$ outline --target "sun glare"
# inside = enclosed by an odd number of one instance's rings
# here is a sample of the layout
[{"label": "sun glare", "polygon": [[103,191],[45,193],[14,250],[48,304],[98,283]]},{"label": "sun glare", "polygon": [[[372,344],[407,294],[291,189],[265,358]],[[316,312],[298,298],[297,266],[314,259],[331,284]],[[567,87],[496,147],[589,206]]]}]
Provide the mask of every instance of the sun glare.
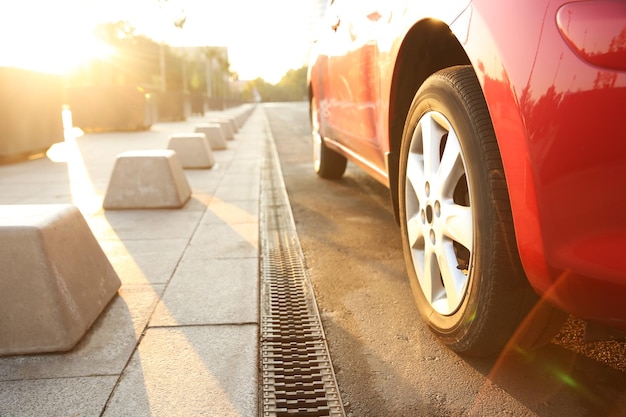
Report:
[{"label": "sun glare", "polygon": [[[228,46],[232,70],[237,71],[242,79],[253,79],[259,76],[270,82],[278,82],[289,68],[298,68],[305,64],[309,41],[310,6],[308,2],[285,0],[272,0],[265,2],[250,0],[231,0],[227,2],[212,2],[204,0],[72,0],[0,0],[0,35],[3,41],[0,45],[0,66],[9,66],[54,73],[65,74],[95,59],[105,60],[111,56],[113,48],[94,37],[95,24],[128,19],[137,30],[158,42],[165,42],[173,46]],[[187,17],[184,28],[177,27],[171,22],[182,13]],[[284,14],[291,17],[284,20]]]},{"label": "sun glare", "polygon": [[62,74],[67,73],[94,59],[108,59],[113,53],[113,48],[103,42],[88,34],[72,33],[57,33],[45,38],[25,38],[4,47],[0,59],[0,65],[18,67],[38,71]]},{"label": "sun glare", "polygon": [[[9,5],[0,5],[0,37],[11,42],[3,42],[0,48],[0,66],[9,66],[45,72],[63,74],[75,69],[93,59],[107,59],[112,53],[112,48],[95,37],[93,23],[88,21],[79,11],[70,7],[50,7],[56,2],[27,2],[13,2]],[[37,12],[32,12],[36,8]]]}]

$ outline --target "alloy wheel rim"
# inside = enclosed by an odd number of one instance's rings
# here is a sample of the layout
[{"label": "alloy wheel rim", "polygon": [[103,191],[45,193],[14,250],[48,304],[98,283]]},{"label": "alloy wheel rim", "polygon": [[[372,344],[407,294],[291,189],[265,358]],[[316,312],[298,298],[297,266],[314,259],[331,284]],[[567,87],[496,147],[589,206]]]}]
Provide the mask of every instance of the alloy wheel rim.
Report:
[{"label": "alloy wheel rim", "polygon": [[421,117],[412,135],[407,164],[405,195],[406,223],[406,231],[415,270],[419,284],[426,299],[435,311],[443,315],[453,315],[460,307],[467,293],[471,268],[474,237],[472,208],[470,202],[470,194],[465,162],[458,137],[450,123],[442,113],[431,111]]}]

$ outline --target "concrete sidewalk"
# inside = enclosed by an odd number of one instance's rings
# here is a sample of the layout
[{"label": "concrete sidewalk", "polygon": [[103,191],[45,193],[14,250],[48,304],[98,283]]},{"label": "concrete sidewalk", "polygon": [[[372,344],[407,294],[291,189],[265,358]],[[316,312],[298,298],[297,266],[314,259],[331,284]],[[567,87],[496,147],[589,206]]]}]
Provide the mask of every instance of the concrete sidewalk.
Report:
[{"label": "concrete sidewalk", "polygon": [[213,151],[216,163],[212,169],[185,170],[193,195],[182,209],[132,210],[103,211],[102,202],[117,155],[127,150],[166,149],[170,134],[193,132],[196,125],[241,109],[214,112],[182,122],[157,124],[146,132],[89,134],[74,138],[70,136],[50,150],[47,157],[0,167],[0,205],[70,203],[79,208],[122,282],[118,294],[75,348],[67,353],[22,356],[0,357],[0,417],[47,416],[254,416],[258,414],[259,266],[259,191],[263,152],[268,132],[264,109],[257,107],[225,150]]}]

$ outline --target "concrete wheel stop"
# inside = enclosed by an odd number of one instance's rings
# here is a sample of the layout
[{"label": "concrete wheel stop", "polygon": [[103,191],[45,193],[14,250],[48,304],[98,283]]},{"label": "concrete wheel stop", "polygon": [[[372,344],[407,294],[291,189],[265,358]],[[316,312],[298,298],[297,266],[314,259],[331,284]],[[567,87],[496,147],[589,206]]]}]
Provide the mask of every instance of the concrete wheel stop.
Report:
[{"label": "concrete wheel stop", "polygon": [[191,189],[175,151],[169,150],[148,150],[124,152],[118,155],[115,164],[107,189],[103,203],[103,209],[139,209],[162,208],[180,208],[184,206],[191,196]]},{"label": "concrete wheel stop", "polygon": [[232,128],[234,133],[238,133],[239,131],[239,127],[238,125],[235,117],[226,115],[228,116],[221,117],[223,118],[221,119],[227,120],[230,124]]},{"label": "concrete wheel stop", "polygon": [[0,355],[28,354],[67,351],[75,346],[117,293],[121,283],[117,275],[80,212],[74,205],[0,205],[0,263],[2,267],[0,278]]},{"label": "concrete wheel stop", "polygon": [[254,107],[249,107],[240,113],[234,116],[237,124],[239,128],[243,127],[248,118],[254,110]]},{"label": "concrete wheel stop", "polygon": [[173,150],[177,155],[180,163],[183,168],[196,169],[209,168],[213,167],[215,161],[210,147],[204,133],[182,133],[170,136],[168,144],[168,149]]},{"label": "concrete wheel stop", "polygon": [[227,145],[225,136],[222,128],[220,124],[216,123],[202,123],[197,125],[195,129],[195,133],[204,133],[207,139],[212,150],[222,150],[227,149]]},{"label": "concrete wheel stop", "polygon": [[236,127],[234,126],[234,122],[229,119],[225,118],[221,118],[217,119],[212,119],[209,123],[214,123],[219,125],[226,140],[234,140],[234,133],[236,133]]}]

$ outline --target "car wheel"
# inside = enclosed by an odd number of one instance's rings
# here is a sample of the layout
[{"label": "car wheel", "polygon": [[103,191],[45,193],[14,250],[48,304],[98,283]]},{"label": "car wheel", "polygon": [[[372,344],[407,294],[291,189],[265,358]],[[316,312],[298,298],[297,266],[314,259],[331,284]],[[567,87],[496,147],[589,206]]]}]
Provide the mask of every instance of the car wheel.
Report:
[{"label": "car wheel", "polygon": [[345,157],[330,149],[326,146],[320,132],[319,116],[316,101],[314,97],[310,103],[310,114],[312,130],[313,147],[314,167],[316,173],[321,177],[327,179],[338,179],[342,177],[346,169],[347,161]]},{"label": "car wheel", "polygon": [[445,344],[459,353],[483,356],[494,354],[502,349],[536,298],[522,271],[516,247],[507,188],[497,143],[486,104],[478,81],[471,67],[463,66],[443,70],[431,76],[418,91],[410,108],[404,130],[401,152],[399,185],[400,221],[407,270],[419,311],[429,326]]}]

